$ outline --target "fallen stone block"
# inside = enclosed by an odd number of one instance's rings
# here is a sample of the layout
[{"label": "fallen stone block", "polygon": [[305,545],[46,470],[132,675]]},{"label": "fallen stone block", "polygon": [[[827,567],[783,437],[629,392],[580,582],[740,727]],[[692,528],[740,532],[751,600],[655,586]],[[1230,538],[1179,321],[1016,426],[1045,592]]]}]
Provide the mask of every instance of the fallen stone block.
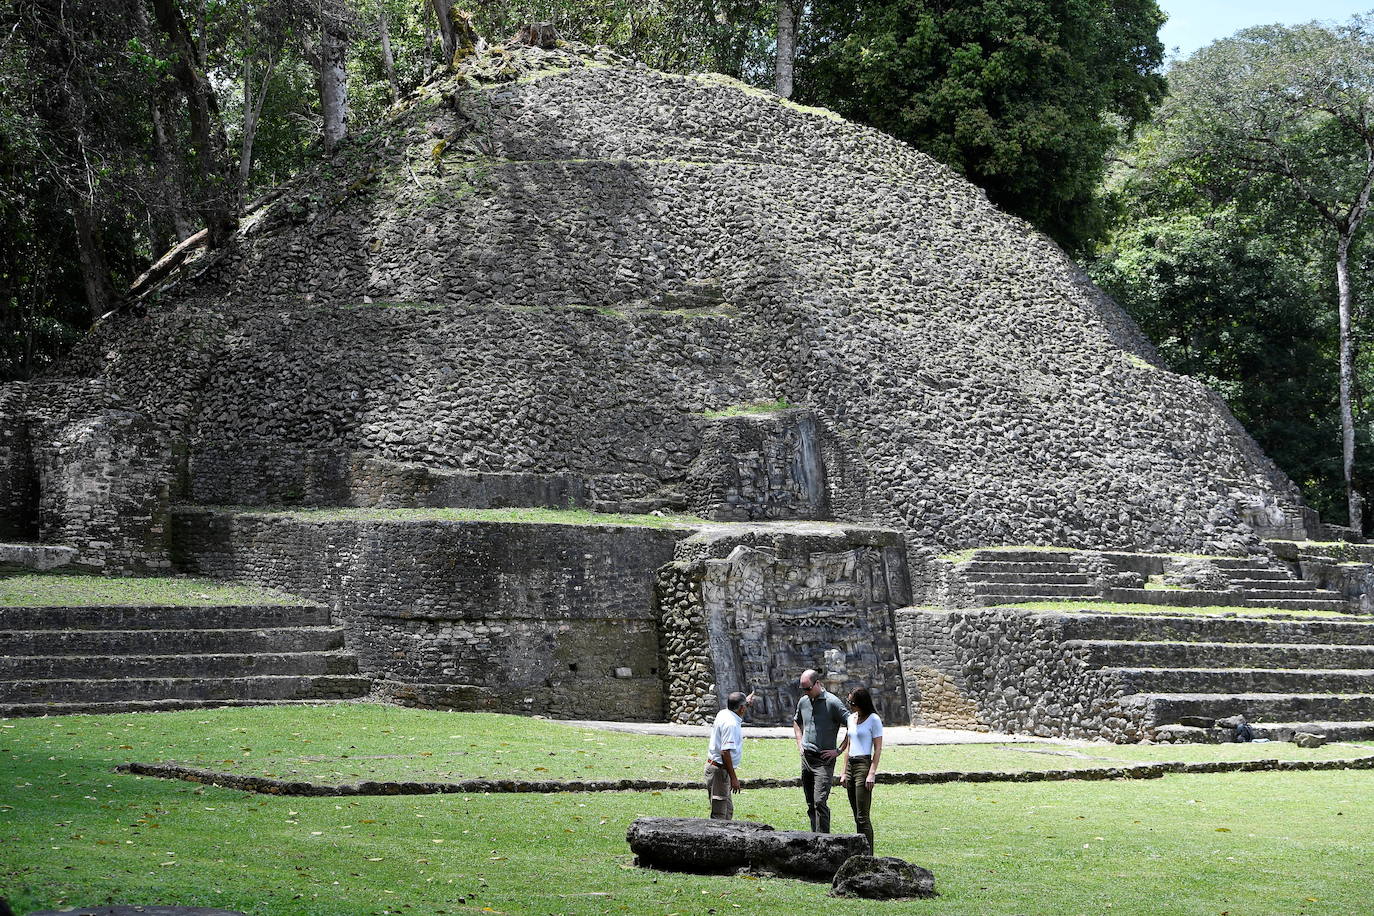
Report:
[{"label": "fallen stone block", "polygon": [[19,566],[40,571],[44,571],[66,565],[75,561],[78,555],[75,549],[67,546],[44,544],[0,544],[0,564]]},{"label": "fallen stone block", "polygon": [[931,871],[894,857],[877,857],[866,855],[856,855],[847,860],[835,875],[831,892],[833,896],[875,899],[896,899],[927,898],[936,896],[934,876]]},{"label": "fallen stone block", "polygon": [[636,819],[627,830],[627,840],[641,867],[705,874],[717,874],[743,871],[809,880],[829,882],[848,858],[866,851],[866,839],[860,834],[820,834],[803,831],[776,831],[771,826],[744,821],[726,821],[692,818],[650,818]]}]

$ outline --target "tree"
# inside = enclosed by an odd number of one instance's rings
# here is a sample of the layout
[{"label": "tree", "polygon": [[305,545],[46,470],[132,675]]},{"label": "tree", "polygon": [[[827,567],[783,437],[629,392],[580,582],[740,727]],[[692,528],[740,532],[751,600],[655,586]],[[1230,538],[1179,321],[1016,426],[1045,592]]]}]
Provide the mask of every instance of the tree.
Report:
[{"label": "tree", "polygon": [[1244,200],[1253,184],[1282,183],[1323,225],[1335,274],[1339,340],[1339,411],[1342,436],[1342,468],[1350,526],[1362,531],[1362,498],[1355,485],[1355,314],[1349,260],[1367,214],[1374,178],[1374,19],[1358,17],[1343,25],[1269,26],[1249,29],[1206,47],[1175,67],[1169,75],[1171,94],[1159,117],[1159,128],[1171,160],[1220,166],[1198,171],[1198,180],[1210,186],[1213,195]]},{"label": "tree", "polygon": [[184,97],[190,128],[189,139],[195,162],[196,193],[193,205],[206,226],[210,245],[218,247],[227,243],[236,225],[237,202],[233,184],[229,177],[226,134],[214,88],[207,74],[201,44],[195,40],[187,26],[178,0],[151,0],[156,20],[172,56],[172,71]]},{"label": "tree", "polygon": [[963,3],[898,0],[815,0],[802,40],[797,67],[798,98],[826,106],[908,142],[966,175],[986,190],[991,200],[1073,248],[1093,238],[1103,227],[1095,196],[1107,152],[1120,136],[1148,118],[1165,87],[1158,70],[1164,53],[1156,33],[1164,18],[1154,0],[973,0]]},{"label": "tree", "polygon": [[777,0],[776,67],[775,93],[782,98],[791,98],[794,86],[794,69],[796,53],[797,29],[800,0]]},{"label": "tree", "polygon": [[1271,198],[1275,206],[1244,214],[1233,201],[1214,204],[1174,186],[1159,194],[1172,177],[1154,169],[1120,193],[1119,225],[1088,267],[1094,279],[1135,318],[1172,369],[1200,380],[1219,394],[1264,450],[1301,488],[1310,505],[1325,513],[1344,504],[1340,464],[1332,449],[1341,436],[1335,410],[1336,372],[1328,357],[1336,345],[1336,326],[1319,304],[1320,282],[1311,269],[1315,252],[1293,241],[1295,228],[1284,212],[1287,196]]},{"label": "tree", "polygon": [[322,145],[326,154],[332,154],[347,133],[348,111],[348,93],[346,59],[349,42],[350,12],[345,0],[321,0],[318,9],[319,41],[315,48],[315,60],[319,74],[319,87]]}]

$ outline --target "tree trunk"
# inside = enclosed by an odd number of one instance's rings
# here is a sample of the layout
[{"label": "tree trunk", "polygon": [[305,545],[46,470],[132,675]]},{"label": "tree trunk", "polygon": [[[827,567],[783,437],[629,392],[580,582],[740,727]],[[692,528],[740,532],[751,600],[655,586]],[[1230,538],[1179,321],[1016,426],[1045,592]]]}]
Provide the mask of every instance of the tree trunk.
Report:
[{"label": "tree trunk", "polygon": [[793,75],[796,52],[797,6],[794,0],[777,0],[777,47],[775,67],[775,91],[778,96],[785,99],[790,98],[793,92]]},{"label": "tree trunk", "polygon": [[73,222],[77,238],[77,254],[82,273],[90,318],[93,323],[112,308],[115,298],[108,268],[101,249],[98,220],[92,211],[88,202],[78,194],[72,194]]},{"label": "tree trunk", "polygon": [[434,11],[438,26],[441,47],[445,64],[451,64],[457,45],[454,25],[452,17],[452,0],[431,0],[431,7]]},{"label": "tree trunk", "polygon": [[384,8],[380,13],[378,27],[381,57],[386,76],[390,85],[393,104],[400,100],[401,94],[400,86],[396,75],[395,66],[389,35],[388,17]]},{"label": "tree trunk", "polygon": [[237,195],[240,211],[246,194],[251,170],[252,154],[257,124],[255,113],[255,104],[253,80],[253,62],[250,57],[243,61],[243,73],[242,84],[244,98],[243,102],[244,112],[237,175]]},{"label": "tree trunk", "polygon": [[166,131],[161,98],[154,98],[150,104],[150,116],[155,160],[159,173],[159,184],[161,188],[166,219],[178,243],[197,231],[188,213],[181,183],[181,174],[170,139]]},{"label": "tree trunk", "polygon": [[1353,240],[1354,229],[1343,230],[1338,241],[1336,267],[1339,301],[1339,359],[1340,363],[1339,404],[1342,433],[1342,465],[1348,505],[1349,525],[1358,536],[1363,532],[1362,508],[1364,500],[1355,489],[1353,480],[1355,447],[1355,432],[1352,391],[1354,380],[1352,318],[1352,296],[1348,265],[1349,249]]},{"label": "tree trunk", "polygon": [[347,76],[345,64],[348,39],[343,9],[326,7],[322,11],[319,74],[319,84],[322,120],[322,140],[325,153],[332,153],[347,133]]},{"label": "tree trunk", "polygon": [[279,48],[275,48],[268,53],[260,83],[255,92],[253,81],[253,61],[251,57],[244,60],[243,88],[244,98],[244,118],[238,166],[236,193],[236,211],[241,213],[246,198],[253,159],[254,144],[266,95],[272,79],[278,58]]},{"label": "tree trunk", "polygon": [[177,0],[152,0],[155,15],[175,57],[173,72],[186,100],[191,131],[190,138],[197,165],[197,191],[193,206],[205,223],[211,247],[223,246],[232,236],[235,226],[229,177],[226,167],[227,155],[227,140],[213,88],[205,75],[199,51],[187,28]]}]

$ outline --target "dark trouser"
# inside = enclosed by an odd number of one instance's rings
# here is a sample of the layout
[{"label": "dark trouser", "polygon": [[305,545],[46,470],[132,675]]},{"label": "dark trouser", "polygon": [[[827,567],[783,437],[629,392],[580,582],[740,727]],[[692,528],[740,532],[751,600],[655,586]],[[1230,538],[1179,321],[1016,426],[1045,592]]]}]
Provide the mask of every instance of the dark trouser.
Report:
[{"label": "dark trouser", "polygon": [[711,819],[732,820],[734,807],[728,772],[723,765],[717,766],[708,760],[704,775],[709,802]]},{"label": "dark trouser", "polygon": [[832,785],[835,762],[834,758],[824,759],[819,752],[803,751],[801,776],[812,832],[823,833],[830,833],[830,810],[828,806],[828,799]]},{"label": "dark trouser", "polygon": [[874,834],[870,814],[872,791],[867,787],[866,780],[871,764],[871,756],[848,757],[846,771],[848,779],[846,788],[849,802],[854,815],[857,831],[866,837],[870,855],[874,852]]}]

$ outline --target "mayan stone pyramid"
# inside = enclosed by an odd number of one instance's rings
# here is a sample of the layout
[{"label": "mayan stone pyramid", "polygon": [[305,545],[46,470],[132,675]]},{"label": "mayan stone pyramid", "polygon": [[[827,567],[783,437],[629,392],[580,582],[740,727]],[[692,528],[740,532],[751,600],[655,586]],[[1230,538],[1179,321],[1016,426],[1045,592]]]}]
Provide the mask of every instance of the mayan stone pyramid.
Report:
[{"label": "mayan stone pyramid", "polygon": [[196,256],[143,304],[110,317],[66,371],[92,377],[109,404],[139,410],[180,440],[185,484],[193,500],[245,504],[330,501],[318,490],[356,455],[456,471],[578,475],[602,504],[691,508],[683,486],[701,449],[703,415],[737,405],[768,403],[809,407],[821,427],[830,514],[904,528],[914,551],[1011,543],[1235,553],[1254,541],[1246,515],[1298,502],[1295,490],[1204,386],[1166,371],[1134,325],[1052,242],[990,204],[980,190],[922,154],[876,132],[713,75],[668,75],[625,64],[602,49],[499,48],[430,83],[395,111],[390,121],[253,213],[230,250]]}]

